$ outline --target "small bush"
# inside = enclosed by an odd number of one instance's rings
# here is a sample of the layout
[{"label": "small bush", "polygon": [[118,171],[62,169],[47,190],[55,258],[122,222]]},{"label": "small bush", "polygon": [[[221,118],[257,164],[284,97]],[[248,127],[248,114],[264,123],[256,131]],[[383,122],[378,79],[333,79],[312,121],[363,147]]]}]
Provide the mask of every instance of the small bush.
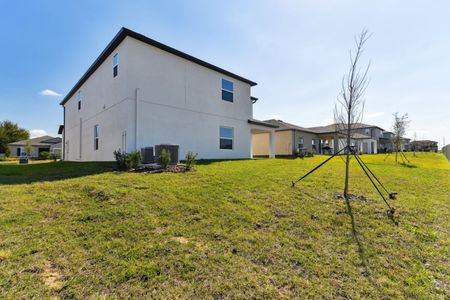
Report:
[{"label": "small bush", "polygon": [[198,154],[191,151],[188,151],[185,158],[186,162],[186,169],[189,170],[191,169],[194,164],[195,166],[197,156]]},{"label": "small bush", "polygon": [[56,162],[60,157],[59,156],[57,153],[51,153],[50,156],[51,159]]},{"label": "small bush", "polygon": [[136,150],[130,153],[123,152],[120,150],[118,150],[113,152],[116,162],[118,170],[120,170],[125,171],[123,170],[137,169],[139,166],[141,162],[141,156],[140,152]]},{"label": "small bush", "polygon": [[117,166],[118,170],[128,170],[130,165],[130,158],[128,154],[127,156],[127,153],[120,151],[122,150],[118,150],[113,152]]},{"label": "small bush", "polygon": [[50,153],[47,151],[43,151],[39,153],[39,159],[44,160],[48,160],[50,157]]},{"label": "small bush", "polygon": [[167,167],[171,160],[171,156],[169,151],[165,149],[163,149],[159,157],[159,161],[163,167],[163,168],[167,168]]},{"label": "small bush", "polygon": [[133,169],[137,169],[139,166],[141,162],[141,155],[140,151],[136,150],[128,154],[130,163],[129,167]]},{"label": "small bush", "polygon": [[5,157],[10,157],[11,153],[11,151],[8,146],[7,148],[6,146],[5,151]]}]

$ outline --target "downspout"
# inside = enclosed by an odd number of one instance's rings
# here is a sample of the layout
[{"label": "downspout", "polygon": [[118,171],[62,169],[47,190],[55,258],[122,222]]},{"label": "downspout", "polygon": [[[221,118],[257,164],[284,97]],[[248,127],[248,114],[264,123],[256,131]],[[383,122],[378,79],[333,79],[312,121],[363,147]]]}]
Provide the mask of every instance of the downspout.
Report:
[{"label": "downspout", "polygon": [[65,156],[65,129],[66,131],[65,122],[66,116],[65,111],[66,113],[65,106],[63,105],[63,135],[62,140],[63,138],[62,147],[62,160],[64,161],[66,157]]},{"label": "downspout", "polygon": [[135,150],[138,150],[140,146],[140,140],[139,142],[140,134],[140,113],[141,97],[141,93],[139,88],[136,88],[135,91],[135,125],[134,123],[135,130],[134,135],[135,133]]}]

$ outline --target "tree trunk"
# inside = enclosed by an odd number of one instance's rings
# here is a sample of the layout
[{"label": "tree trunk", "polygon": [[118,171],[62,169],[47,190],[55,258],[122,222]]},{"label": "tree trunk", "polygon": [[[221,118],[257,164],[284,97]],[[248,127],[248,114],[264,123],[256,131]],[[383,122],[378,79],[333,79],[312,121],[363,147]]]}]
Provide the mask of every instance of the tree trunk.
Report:
[{"label": "tree trunk", "polygon": [[[348,198],[348,193],[349,177],[349,173],[350,153],[350,147],[351,127],[351,117],[349,112],[348,117],[347,127],[346,138],[346,148],[347,146],[346,153],[346,164],[345,177],[344,196],[347,200]],[[350,112],[351,110],[351,106],[349,110]]]},{"label": "tree trunk", "polygon": [[398,157],[397,159],[398,153],[398,148],[397,146],[396,146],[395,150],[396,148],[395,155],[395,162],[398,163]]}]

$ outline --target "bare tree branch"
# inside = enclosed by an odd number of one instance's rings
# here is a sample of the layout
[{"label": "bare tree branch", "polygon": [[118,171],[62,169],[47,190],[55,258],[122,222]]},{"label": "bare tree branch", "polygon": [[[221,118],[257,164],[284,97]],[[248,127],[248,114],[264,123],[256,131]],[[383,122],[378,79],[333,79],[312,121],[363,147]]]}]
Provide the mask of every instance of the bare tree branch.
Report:
[{"label": "bare tree branch", "polygon": [[368,72],[370,68],[370,61],[364,69],[360,65],[361,56],[364,52],[364,47],[367,41],[371,36],[367,30],[363,30],[360,34],[354,37],[355,43],[355,52],[349,51],[350,66],[347,74],[343,76],[341,83],[341,91],[337,99],[334,110],[334,117],[336,129],[338,133],[338,146],[341,137],[345,137],[346,141],[346,170],[345,179],[344,196],[348,197],[348,188],[350,153],[351,141],[352,137],[356,130],[360,128],[363,117],[365,102],[364,95],[369,83]]}]

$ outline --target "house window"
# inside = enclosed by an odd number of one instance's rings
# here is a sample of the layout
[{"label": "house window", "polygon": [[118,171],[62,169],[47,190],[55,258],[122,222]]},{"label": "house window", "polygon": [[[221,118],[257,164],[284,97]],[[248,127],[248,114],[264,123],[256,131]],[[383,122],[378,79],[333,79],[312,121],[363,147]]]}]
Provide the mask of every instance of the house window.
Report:
[{"label": "house window", "polygon": [[115,78],[118,74],[118,54],[116,53],[113,57],[113,77]]},{"label": "house window", "polygon": [[233,149],[233,143],[234,129],[230,127],[220,127],[220,149],[224,149],[231,150]]},{"label": "house window", "polygon": [[370,129],[365,129],[365,133],[366,135],[370,135]]},{"label": "house window", "polygon": [[95,125],[94,128],[94,150],[98,150],[99,148],[99,125]]},{"label": "house window", "polygon": [[78,110],[82,109],[81,108],[81,91],[78,91],[76,95],[76,96],[78,103]]},{"label": "house window", "polygon": [[304,138],[302,137],[299,138],[298,146],[299,150],[303,149],[304,147]]},{"label": "house window", "polygon": [[222,100],[230,102],[233,102],[234,95],[234,86],[233,82],[223,79],[222,80]]}]

